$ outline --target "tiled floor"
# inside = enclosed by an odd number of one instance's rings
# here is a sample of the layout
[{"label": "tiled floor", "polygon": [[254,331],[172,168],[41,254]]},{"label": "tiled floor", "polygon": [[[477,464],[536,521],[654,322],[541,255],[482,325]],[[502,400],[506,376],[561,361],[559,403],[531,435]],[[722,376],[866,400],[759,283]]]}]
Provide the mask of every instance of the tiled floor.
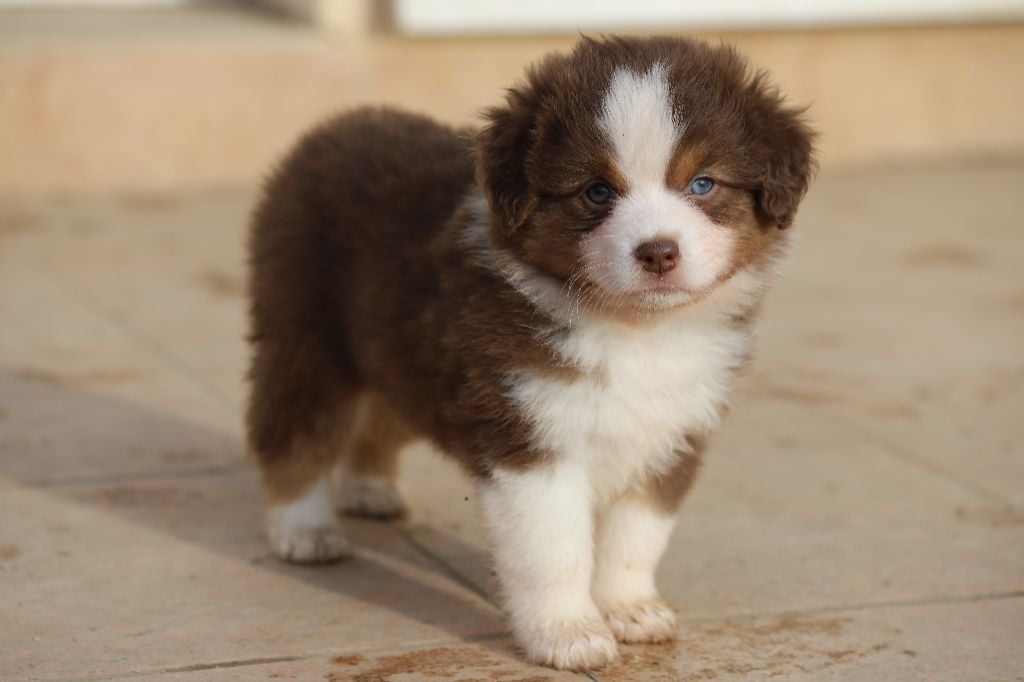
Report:
[{"label": "tiled floor", "polygon": [[[451,465],[421,448],[408,454],[403,482],[414,516],[400,524],[349,523],[360,552],[353,561],[326,568],[287,567],[269,558],[262,543],[258,484],[244,461],[239,422],[244,364],[241,242],[250,195],[111,196],[100,200],[0,204],[0,679],[139,679],[556,680],[575,676],[520,664],[495,605],[470,488]],[[767,307],[758,360],[687,504],[658,579],[680,612],[679,641],[669,646],[624,648],[620,664],[592,675],[594,680],[1024,680],[1024,186],[1024,163],[824,173],[801,214],[802,247]]]}]

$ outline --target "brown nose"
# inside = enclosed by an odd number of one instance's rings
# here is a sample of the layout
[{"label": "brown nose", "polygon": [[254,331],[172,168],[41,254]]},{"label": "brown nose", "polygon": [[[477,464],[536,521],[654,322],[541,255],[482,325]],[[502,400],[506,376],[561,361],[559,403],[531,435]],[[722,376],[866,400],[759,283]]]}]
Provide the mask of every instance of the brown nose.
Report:
[{"label": "brown nose", "polygon": [[657,274],[663,274],[672,270],[676,267],[679,257],[679,251],[678,244],[672,240],[663,239],[642,243],[634,252],[635,257],[645,271]]}]

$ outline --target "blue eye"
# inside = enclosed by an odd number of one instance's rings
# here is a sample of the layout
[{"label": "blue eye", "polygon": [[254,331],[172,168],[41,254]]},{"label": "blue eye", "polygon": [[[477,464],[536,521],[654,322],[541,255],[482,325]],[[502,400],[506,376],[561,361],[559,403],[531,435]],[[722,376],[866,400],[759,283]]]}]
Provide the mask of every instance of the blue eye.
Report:
[{"label": "blue eye", "polygon": [[587,199],[592,203],[598,205],[604,205],[608,203],[612,200],[614,193],[610,187],[604,183],[598,182],[588,187],[585,193]]},{"label": "blue eye", "polygon": [[710,192],[714,186],[714,182],[711,178],[702,176],[694,179],[689,187],[689,191],[693,194],[700,195],[704,195]]}]

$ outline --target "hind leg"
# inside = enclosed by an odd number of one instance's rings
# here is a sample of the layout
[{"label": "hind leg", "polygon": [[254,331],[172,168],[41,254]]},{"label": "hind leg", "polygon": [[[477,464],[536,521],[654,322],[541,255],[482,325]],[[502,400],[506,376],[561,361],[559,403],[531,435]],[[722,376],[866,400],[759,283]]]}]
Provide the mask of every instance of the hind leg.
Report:
[{"label": "hind leg", "polygon": [[324,563],[338,560],[351,554],[351,549],[335,511],[330,476],[341,446],[329,433],[313,433],[304,435],[293,443],[287,459],[262,468],[267,494],[266,527],[271,552],[282,559],[297,563]]},{"label": "hind leg", "polygon": [[396,486],[398,471],[398,459],[401,448],[412,439],[412,434],[393,412],[379,398],[368,394],[361,403],[355,431],[338,472],[341,510],[347,514],[382,519],[391,519],[403,516],[407,509]]},{"label": "hind leg", "polygon": [[322,563],[335,561],[351,553],[333,504],[330,475],[353,428],[358,389],[312,349],[300,354],[274,343],[265,342],[257,351],[251,374],[253,382],[247,422],[250,450],[259,463],[266,491],[266,528],[271,552],[284,560],[299,563]]}]

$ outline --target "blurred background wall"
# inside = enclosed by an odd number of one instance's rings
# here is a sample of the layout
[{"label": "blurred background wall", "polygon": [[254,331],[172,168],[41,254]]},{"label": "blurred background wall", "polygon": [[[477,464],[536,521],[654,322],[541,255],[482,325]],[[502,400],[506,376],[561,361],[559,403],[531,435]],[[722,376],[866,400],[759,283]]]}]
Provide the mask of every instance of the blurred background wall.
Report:
[{"label": "blurred background wall", "polygon": [[113,191],[165,192],[251,185],[304,129],[335,110],[371,101],[418,109],[454,123],[473,122],[476,111],[498,100],[527,63],[552,50],[567,50],[579,32],[687,33],[735,43],[758,65],[769,69],[794,102],[807,104],[821,132],[822,166],[827,169],[881,163],[917,163],[954,158],[990,160],[1024,155],[1024,0],[818,0],[722,0],[703,3],[666,0],[593,1],[507,0],[255,0],[248,2],[190,2],[178,0],[0,0],[0,194],[57,195]]}]

